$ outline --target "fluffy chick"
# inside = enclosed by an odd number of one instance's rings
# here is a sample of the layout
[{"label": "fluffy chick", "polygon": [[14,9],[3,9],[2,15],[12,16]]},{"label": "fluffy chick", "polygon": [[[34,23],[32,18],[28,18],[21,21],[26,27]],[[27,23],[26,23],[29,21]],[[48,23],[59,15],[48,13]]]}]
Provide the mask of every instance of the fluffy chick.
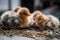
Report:
[{"label": "fluffy chick", "polygon": [[53,29],[58,27],[59,23],[59,22],[58,18],[55,17],[51,15],[45,15],[41,12],[40,11],[36,11],[32,14],[34,14],[34,18],[32,19],[34,19],[37,26],[42,30],[43,30],[47,27],[52,28]]},{"label": "fluffy chick", "polygon": [[46,27],[42,25],[44,24],[43,23],[47,20],[47,17],[46,16],[41,13],[43,12],[37,11],[33,12],[34,15],[33,18],[35,21],[36,26],[40,28],[42,30]]},{"label": "fluffy chick", "polygon": [[25,7],[22,7],[22,8],[18,10],[17,15],[19,18],[23,20],[23,26],[22,27],[20,26],[22,28],[28,27],[32,25],[33,23],[33,19],[31,14],[30,13],[29,9]]},{"label": "fluffy chick", "polygon": [[59,28],[59,23],[60,25],[59,21],[60,20],[56,17],[52,15],[47,15],[48,19],[50,19],[50,21],[45,25],[51,29],[55,29]]},{"label": "fluffy chick", "polygon": [[[20,8],[20,7],[15,7],[12,11],[7,11],[3,13],[1,16],[1,20],[4,26],[3,28],[14,28],[14,27],[17,27],[18,25],[20,25],[20,22],[22,22],[22,20],[21,19],[18,19],[17,14],[16,14],[19,9],[18,8]],[[16,11],[14,11],[15,9]],[[17,9],[17,10],[16,9]]]}]

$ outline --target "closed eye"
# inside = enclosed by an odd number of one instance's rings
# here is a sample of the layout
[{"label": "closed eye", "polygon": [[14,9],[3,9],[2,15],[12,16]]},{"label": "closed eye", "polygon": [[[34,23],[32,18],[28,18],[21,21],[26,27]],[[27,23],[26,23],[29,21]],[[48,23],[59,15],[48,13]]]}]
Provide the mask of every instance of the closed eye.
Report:
[{"label": "closed eye", "polygon": [[25,12],[22,14],[27,15]]},{"label": "closed eye", "polygon": [[27,15],[27,13],[23,10],[20,12],[24,15]]}]

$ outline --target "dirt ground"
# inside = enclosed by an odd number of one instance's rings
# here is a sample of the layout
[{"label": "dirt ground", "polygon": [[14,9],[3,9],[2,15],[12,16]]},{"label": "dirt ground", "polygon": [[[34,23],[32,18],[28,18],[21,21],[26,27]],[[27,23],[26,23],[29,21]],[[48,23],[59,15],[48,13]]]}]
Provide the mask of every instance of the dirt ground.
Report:
[{"label": "dirt ground", "polygon": [[52,31],[54,30],[44,30],[42,31],[38,29],[30,28],[31,29],[27,28],[25,29],[11,29],[7,30],[3,29],[0,29],[0,35],[4,35],[8,37],[19,36],[32,38],[36,40],[57,40],[55,39],[60,40],[60,28],[57,28],[59,29]]}]

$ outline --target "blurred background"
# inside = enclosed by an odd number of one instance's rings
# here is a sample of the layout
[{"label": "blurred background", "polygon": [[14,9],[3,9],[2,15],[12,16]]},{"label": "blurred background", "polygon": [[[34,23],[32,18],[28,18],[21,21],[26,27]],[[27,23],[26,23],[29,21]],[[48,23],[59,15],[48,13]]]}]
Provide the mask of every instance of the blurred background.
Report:
[{"label": "blurred background", "polygon": [[29,8],[29,9],[31,13],[35,11],[35,10],[39,10],[43,12],[43,13],[47,15],[50,14],[54,15],[60,19],[60,0],[0,0],[0,15],[5,11],[10,10],[15,7],[18,6],[26,7]]}]

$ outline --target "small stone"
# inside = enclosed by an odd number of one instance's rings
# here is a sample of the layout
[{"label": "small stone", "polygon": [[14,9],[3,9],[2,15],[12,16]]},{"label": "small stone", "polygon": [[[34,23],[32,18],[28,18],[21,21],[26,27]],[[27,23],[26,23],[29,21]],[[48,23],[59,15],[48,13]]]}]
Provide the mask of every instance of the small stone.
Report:
[{"label": "small stone", "polygon": [[54,40],[60,40],[56,38],[53,38],[55,39],[51,39]]},{"label": "small stone", "polygon": [[36,40],[46,40],[46,37],[35,37]]}]

